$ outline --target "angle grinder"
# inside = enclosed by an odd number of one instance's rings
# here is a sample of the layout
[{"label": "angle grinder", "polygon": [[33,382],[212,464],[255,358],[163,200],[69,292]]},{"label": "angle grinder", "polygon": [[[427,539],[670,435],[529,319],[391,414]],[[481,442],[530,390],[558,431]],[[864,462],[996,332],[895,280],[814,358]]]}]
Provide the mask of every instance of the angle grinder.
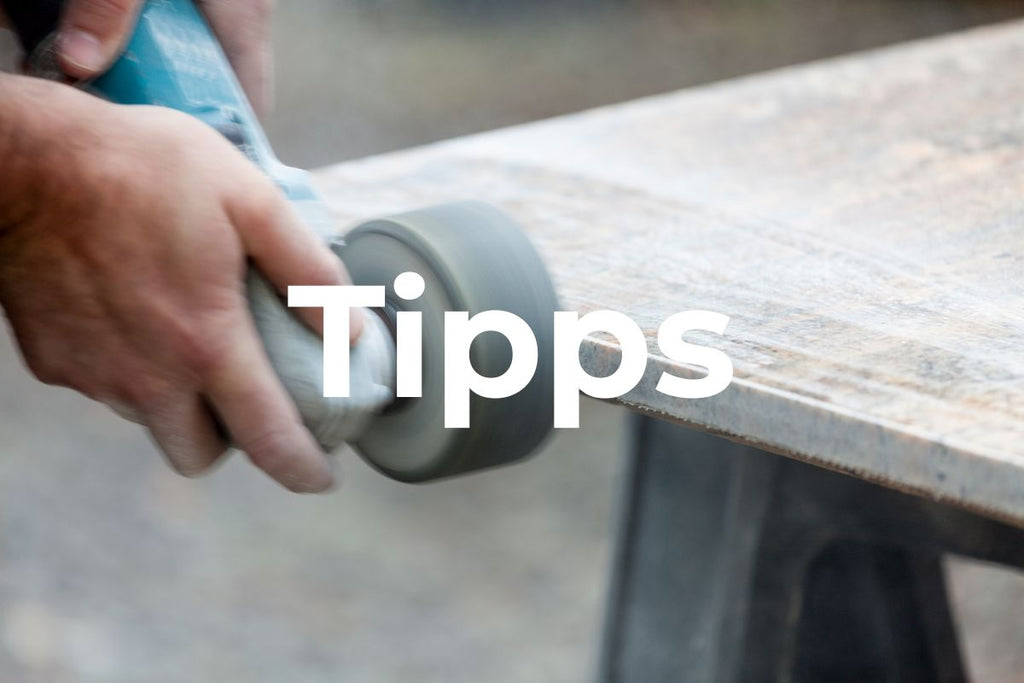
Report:
[{"label": "angle grinder", "polygon": [[[386,305],[365,315],[364,332],[350,352],[350,392],[346,398],[328,398],[323,395],[323,340],[295,317],[268,282],[252,267],[247,280],[250,309],[273,367],[300,410],[304,423],[328,452],[347,442],[376,469],[395,479],[417,483],[511,462],[531,454],[552,428],[553,312],[559,307],[551,280],[537,252],[516,224],[497,209],[479,202],[446,204],[367,221],[338,239],[326,206],[306,173],[278,161],[214,34],[192,0],[148,0],[124,53],[104,75],[80,86],[115,103],[165,106],[191,114],[219,131],[276,183],[306,222],[342,259],[356,285],[383,285],[386,289]],[[503,400],[470,396],[470,426],[462,430],[444,427],[444,312],[465,311],[472,315],[489,310],[507,311],[522,318],[535,334],[539,353],[536,373],[523,390]],[[28,51],[34,72],[58,76],[53,43],[61,0],[9,0],[6,9]],[[419,311],[422,315],[422,396],[395,399],[395,325],[398,312]],[[511,346],[499,333],[477,335],[470,348],[470,363],[480,376],[500,376],[511,363]],[[424,293],[411,301],[395,292],[395,277],[413,271],[424,279]]]}]

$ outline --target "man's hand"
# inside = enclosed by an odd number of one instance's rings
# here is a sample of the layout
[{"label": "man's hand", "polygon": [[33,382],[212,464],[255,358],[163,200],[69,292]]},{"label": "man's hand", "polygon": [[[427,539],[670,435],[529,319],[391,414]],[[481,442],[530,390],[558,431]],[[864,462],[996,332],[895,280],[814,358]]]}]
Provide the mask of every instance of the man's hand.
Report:
[{"label": "man's hand", "polygon": [[[342,264],[296,216],[275,186],[250,162],[212,129],[187,115],[161,108],[116,106],[62,85],[0,74],[0,251],[0,299],[30,370],[43,382],[70,387],[144,423],[176,469],[191,476],[209,467],[226,448],[217,420],[253,462],[291,490],[309,492],[325,490],[333,478],[327,461],[270,366],[248,312],[243,280],[248,258],[275,286],[347,284]],[[322,321],[306,311],[310,325],[322,329]]]},{"label": "man's hand", "polygon": [[[262,114],[270,108],[272,94],[272,62],[270,44],[270,21],[274,0],[200,0],[198,4],[207,17],[256,112]],[[122,51],[130,36],[144,0],[68,0],[62,17],[59,38],[61,65],[67,74],[75,78],[91,78],[106,70]]]}]

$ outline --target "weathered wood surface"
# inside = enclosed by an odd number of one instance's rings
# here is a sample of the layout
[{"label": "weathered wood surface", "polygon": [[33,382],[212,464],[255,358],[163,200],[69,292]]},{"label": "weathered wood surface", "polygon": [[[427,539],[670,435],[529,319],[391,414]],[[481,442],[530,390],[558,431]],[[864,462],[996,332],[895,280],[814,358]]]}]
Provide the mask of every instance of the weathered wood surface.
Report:
[{"label": "weathered wood surface", "polygon": [[[1024,24],[1016,23],[704,87],[332,167],[318,175],[340,223],[454,199],[477,198],[502,206],[525,225],[548,260],[567,310],[614,309],[632,316],[646,329],[652,361],[644,381],[622,400],[627,404],[784,453],[1024,524],[1024,71]],[[737,374],[729,389],[712,399],[686,401],[662,395],[653,388],[662,369],[679,370],[659,354],[654,337],[659,323],[671,313],[704,308],[732,316],[725,338],[699,337],[732,357]],[[587,363],[595,369],[618,355],[613,344],[593,339],[584,351]]]}]

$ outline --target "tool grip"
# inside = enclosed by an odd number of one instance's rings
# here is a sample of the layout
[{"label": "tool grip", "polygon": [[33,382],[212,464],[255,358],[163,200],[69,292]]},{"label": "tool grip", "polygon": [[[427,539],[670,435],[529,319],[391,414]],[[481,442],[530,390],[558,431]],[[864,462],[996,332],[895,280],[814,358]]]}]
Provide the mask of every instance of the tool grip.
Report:
[{"label": "tool grip", "polygon": [[124,104],[145,104],[169,107],[194,116],[219,131],[276,182],[290,199],[298,201],[319,199],[312,187],[305,172],[284,166],[276,158],[262,128],[217,39],[192,0],[149,0],[141,10],[137,25],[124,53],[108,71],[88,85],[88,89],[112,101]]}]

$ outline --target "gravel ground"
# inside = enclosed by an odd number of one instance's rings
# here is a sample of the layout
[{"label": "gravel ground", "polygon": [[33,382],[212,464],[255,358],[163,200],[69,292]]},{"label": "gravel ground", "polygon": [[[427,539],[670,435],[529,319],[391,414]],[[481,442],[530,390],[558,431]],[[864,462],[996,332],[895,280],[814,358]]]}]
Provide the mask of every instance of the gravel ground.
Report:
[{"label": "gravel ground", "polygon": [[[107,681],[410,681],[522,683],[587,680],[595,655],[621,459],[624,413],[615,407],[587,401],[581,430],[561,434],[537,457],[524,465],[437,485],[410,487],[384,480],[347,453],[341,455],[345,480],[339,491],[318,499],[287,496],[235,458],[210,477],[191,482],[170,475],[139,430],[69,392],[38,385],[28,377],[6,339],[0,342],[0,680],[16,682]],[[712,2],[566,0],[559,3],[468,0],[307,0],[279,4],[277,106],[268,130],[285,161],[312,166],[1021,14],[1022,2],[951,0],[724,0]],[[977,681],[1022,681],[1024,582],[1018,574],[955,560],[950,571],[970,664]]]}]

